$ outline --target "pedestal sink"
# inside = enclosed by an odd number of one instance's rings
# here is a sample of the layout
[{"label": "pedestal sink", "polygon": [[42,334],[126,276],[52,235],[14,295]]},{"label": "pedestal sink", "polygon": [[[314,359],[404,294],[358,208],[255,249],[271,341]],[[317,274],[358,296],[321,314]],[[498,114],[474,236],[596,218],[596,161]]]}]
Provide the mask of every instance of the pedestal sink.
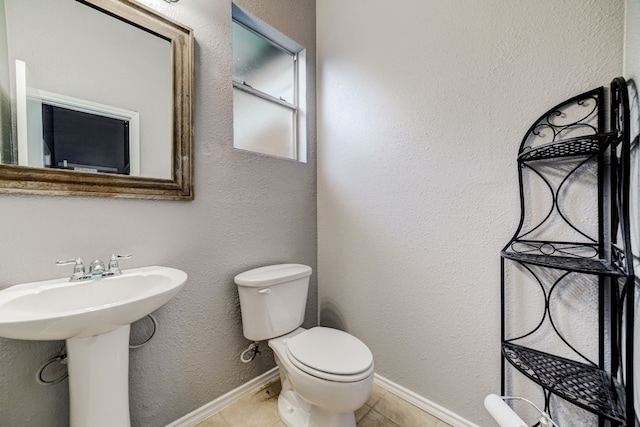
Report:
[{"label": "pedestal sink", "polygon": [[173,268],[153,266],[124,270],[122,275],[94,280],[70,282],[68,278],[21,284],[0,291],[0,337],[27,340],[66,340],[70,399],[70,423],[72,427],[130,427],[128,386],[129,334],[131,323],[149,314],[167,302],[183,287],[188,275],[184,272]]}]

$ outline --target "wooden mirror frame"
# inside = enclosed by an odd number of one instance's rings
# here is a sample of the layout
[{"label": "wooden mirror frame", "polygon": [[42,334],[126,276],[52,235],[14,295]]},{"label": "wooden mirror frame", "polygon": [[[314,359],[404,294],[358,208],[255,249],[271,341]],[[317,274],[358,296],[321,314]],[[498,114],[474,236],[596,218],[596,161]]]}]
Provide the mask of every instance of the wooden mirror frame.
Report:
[{"label": "wooden mirror frame", "polygon": [[193,200],[193,165],[192,156],[193,134],[192,111],[194,35],[191,29],[167,18],[133,0],[76,0],[169,41],[171,46],[173,73],[172,179],[162,179],[130,176],[11,165],[0,165],[0,192],[65,196],[86,196],[120,198]]}]

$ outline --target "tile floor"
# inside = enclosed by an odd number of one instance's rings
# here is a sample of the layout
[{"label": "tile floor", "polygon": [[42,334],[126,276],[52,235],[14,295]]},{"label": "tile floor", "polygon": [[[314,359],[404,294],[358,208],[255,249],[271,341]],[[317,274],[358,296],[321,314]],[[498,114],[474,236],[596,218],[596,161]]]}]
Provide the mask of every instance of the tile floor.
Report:
[{"label": "tile floor", "polygon": [[[373,391],[366,404],[355,413],[358,427],[451,427],[450,425],[423,411],[374,384]],[[280,391],[280,382],[276,381],[253,394],[244,398],[201,422],[195,427],[287,427],[279,419],[277,412],[277,398]]]}]

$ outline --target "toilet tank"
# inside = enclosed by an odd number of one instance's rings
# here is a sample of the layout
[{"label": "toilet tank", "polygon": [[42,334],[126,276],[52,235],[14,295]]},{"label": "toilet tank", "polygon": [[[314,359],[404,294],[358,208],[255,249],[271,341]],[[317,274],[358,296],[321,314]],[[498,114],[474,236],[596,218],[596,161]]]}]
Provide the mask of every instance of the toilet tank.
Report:
[{"label": "toilet tank", "polygon": [[289,333],[302,325],[304,319],[311,267],[299,264],[281,264],[257,268],[237,275],[234,280],[238,287],[244,336],[249,340],[258,341],[268,340]]}]

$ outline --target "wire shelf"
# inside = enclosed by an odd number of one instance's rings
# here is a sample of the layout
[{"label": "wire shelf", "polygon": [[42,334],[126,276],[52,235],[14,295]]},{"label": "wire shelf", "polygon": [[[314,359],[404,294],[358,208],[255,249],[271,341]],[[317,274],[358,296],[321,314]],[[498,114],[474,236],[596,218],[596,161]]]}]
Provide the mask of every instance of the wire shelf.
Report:
[{"label": "wire shelf", "polygon": [[597,154],[606,148],[614,134],[595,134],[556,141],[538,146],[524,148],[518,157],[518,161],[522,162],[556,158],[593,155]]},{"label": "wire shelf", "polygon": [[524,263],[546,267],[589,274],[598,274],[616,277],[621,277],[626,274],[603,259],[595,258],[585,258],[534,254],[524,253],[518,253],[503,251],[501,257]]},{"label": "wire shelf", "polygon": [[621,385],[605,371],[589,365],[539,351],[505,341],[502,345],[502,352],[506,360],[517,369],[533,381],[555,394],[584,409],[619,423],[625,423],[625,412],[624,391]]}]

